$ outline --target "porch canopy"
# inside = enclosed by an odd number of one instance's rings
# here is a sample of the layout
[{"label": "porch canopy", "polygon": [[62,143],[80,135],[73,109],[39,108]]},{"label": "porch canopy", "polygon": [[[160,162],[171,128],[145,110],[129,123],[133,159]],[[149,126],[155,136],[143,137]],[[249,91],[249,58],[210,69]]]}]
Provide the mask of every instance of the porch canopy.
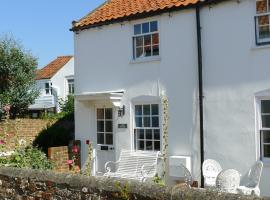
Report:
[{"label": "porch canopy", "polygon": [[79,101],[91,101],[106,100],[110,100],[114,105],[119,107],[120,106],[120,102],[123,96],[125,91],[123,90],[117,90],[113,91],[109,91],[91,92],[87,92],[79,94],[75,94],[75,99]]}]

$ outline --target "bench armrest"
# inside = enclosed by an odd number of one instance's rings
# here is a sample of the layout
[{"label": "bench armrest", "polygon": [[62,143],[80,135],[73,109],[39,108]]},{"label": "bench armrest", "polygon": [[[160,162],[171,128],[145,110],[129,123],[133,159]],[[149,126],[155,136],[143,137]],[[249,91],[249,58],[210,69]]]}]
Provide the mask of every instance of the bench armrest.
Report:
[{"label": "bench armrest", "polygon": [[113,164],[115,165],[119,163],[119,161],[113,162],[114,161],[109,161],[105,163],[105,169],[106,173],[110,173],[111,171],[111,167],[108,165]]},{"label": "bench armrest", "polygon": [[152,166],[154,168],[156,164],[155,163],[149,166],[151,167],[151,168],[147,170],[143,169],[146,167],[144,165],[142,166],[140,171],[143,178],[146,178],[152,169]]}]

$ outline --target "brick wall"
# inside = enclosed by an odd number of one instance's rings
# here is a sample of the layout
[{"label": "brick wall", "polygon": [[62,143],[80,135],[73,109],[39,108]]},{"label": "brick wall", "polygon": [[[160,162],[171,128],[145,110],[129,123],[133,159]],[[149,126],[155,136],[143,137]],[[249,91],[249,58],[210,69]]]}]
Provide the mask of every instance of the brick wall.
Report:
[{"label": "brick wall", "polygon": [[10,149],[14,148],[15,144],[17,140],[23,139],[27,141],[27,143],[31,143],[40,132],[48,126],[56,122],[55,120],[34,119],[18,119],[14,120],[2,121],[0,123],[0,139],[4,139],[7,144],[5,145]]},{"label": "brick wall", "polygon": [[51,161],[52,159],[53,165],[53,170],[59,172],[68,172],[70,169],[69,165],[67,164],[67,160],[69,160],[69,151],[68,146],[63,146],[61,147],[52,147],[48,149],[48,156]]},{"label": "brick wall", "polygon": [[248,196],[222,193],[211,190],[183,187],[170,188],[163,186],[159,186],[151,182],[144,183],[140,183],[133,181],[118,180],[104,177],[89,177],[80,175],[55,173],[48,171],[44,171],[10,168],[0,168],[0,199],[36,200],[40,199],[45,200],[61,199],[76,200],[127,200],[190,200],[266,200],[270,200],[269,198],[261,198],[253,196]]}]

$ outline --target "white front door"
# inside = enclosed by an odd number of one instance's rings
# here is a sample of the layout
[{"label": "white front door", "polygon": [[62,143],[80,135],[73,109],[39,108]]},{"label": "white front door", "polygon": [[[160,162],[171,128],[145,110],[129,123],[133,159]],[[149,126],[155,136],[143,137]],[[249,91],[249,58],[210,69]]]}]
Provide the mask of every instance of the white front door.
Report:
[{"label": "white front door", "polygon": [[113,116],[114,116],[113,112],[113,108],[109,107],[103,107],[99,108],[99,106],[96,110],[96,120],[97,148],[97,172],[105,172],[105,163],[108,161],[115,161],[114,140],[114,135],[113,131],[114,129],[113,125],[114,123]]}]

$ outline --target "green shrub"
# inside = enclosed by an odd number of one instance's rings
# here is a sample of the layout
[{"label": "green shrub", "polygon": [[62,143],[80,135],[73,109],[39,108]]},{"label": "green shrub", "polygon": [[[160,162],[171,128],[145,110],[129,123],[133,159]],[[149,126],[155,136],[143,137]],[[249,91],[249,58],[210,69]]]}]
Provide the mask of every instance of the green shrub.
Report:
[{"label": "green shrub", "polygon": [[67,101],[66,99],[65,101],[60,99],[59,104],[60,104],[61,112],[68,113],[66,114],[73,113],[74,113],[74,96],[72,95],[68,95],[67,97]]},{"label": "green shrub", "polygon": [[2,157],[0,157],[0,166],[7,166],[21,168],[41,169],[45,170],[48,169],[52,169],[53,165],[50,160],[47,159],[46,154],[37,148],[35,147],[30,146],[26,147],[21,147],[16,149],[14,153],[10,156]]}]

